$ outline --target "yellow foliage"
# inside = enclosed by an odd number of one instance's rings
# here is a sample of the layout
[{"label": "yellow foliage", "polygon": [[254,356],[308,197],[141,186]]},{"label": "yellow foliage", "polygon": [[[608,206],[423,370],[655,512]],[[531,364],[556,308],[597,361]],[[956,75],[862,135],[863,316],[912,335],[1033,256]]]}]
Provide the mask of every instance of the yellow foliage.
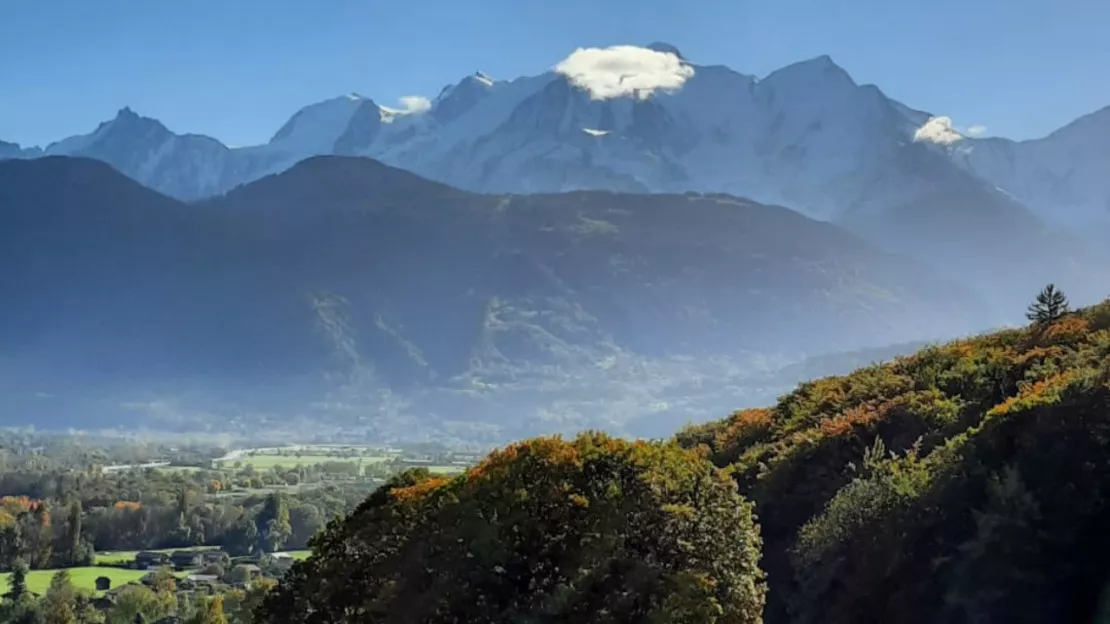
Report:
[{"label": "yellow foliage", "polygon": [[1069,370],[1035,382],[1016,395],[1007,399],[987,412],[987,416],[997,416],[1025,410],[1042,405],[1046,405],[1058,402],[1064,390],[1080,376],[1077,372]]}]

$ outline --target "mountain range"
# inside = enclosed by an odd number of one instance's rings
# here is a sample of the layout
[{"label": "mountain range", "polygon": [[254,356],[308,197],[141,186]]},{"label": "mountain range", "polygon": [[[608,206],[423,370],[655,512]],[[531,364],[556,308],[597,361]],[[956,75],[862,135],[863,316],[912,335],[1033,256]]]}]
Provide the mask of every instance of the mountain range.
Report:
[{"label": "mountain range", "polygon": [[633,74],[598,85],[576,68],[560,66],[540,75],[501,82],[479,72],[444,88],[434,100],[398,111],[355,93],[311,105],[295,113],[265,145],[231,148],[206,135],[180,134],[127,108],[92,132],[33,149],[0,142],[0,293],[0,369],[7,411],[72,425],[66,414],[99,414],[102,422],[121,422],[120,409],[172,426],[203,422],[256,430],[300,423],[315,432],[325,423],[374,437],[397,437],[432,429],[449,436],[498,438],[599,426],[643,434],[766,399],[775,368],[825,353],[947,337],[1019,321],[1026,302],[1045,282],[1059,283],[1078,304],[1100,300],[1110,289],[1105,246],[1091,245],[1107,216],[1110,114],[1101,110],[1037,142],[962,136],[946,119],[900,104],[872,85],[859,85],[827,56],[797,63],[758,79],[721,66],[692,65],[673,46],[655,44],[634,53],[660,56],[671,73],[662,87]]},{"label": "mountain range", "polygon": [[[161,123],[126,108],[88,134],[66,138],[40,149],[0,142],[0,157],[81,156],[102,160],[151,188],[186,201],[216,195],[315,155],[362,155],[471,191],[527,193],[593,189],[648,192],[721,192],[787,206],[813,217],[831,219],[913,198],[927,173],[899,171],[896,161],[902,152],[928,149],[937,155],[933,167],[961,169],[986,185],[985,192],[1006,194],[1048,222],[1067,224],[1110,221],[1110,107],[1089,115],[1040,140],[1017,142],[999,138],[971,138],[947,127],[936,138],[917,132],[933,120],[944,120],[891,99],[874,85],[859,85],[827,56],[796,63],[758,79],[719,65],[698,65],[681,60],[689,72],[679,89],[597,95],[557,70],[513,80],[494,80],[480,71],[444,88],[428,106],[405,111],[385,107],[355,93],[309,105],[294,114],[265,145],[231,148],[206,135],[173,133]],[[672,45],[652,44],[656,53],[681,56]]]},{"label": "mountain range", "polygon": [[[1102,282],[1091,284],[1089,267],[1107,260],[1091,242],[1110,229],[1110,111],[1108,107],[1040,140],[1023,142],[962,136],[946,119],[903,105],[871,85],[859,85],[827,56],[796,63],[758,79],[723,66],[690,64],[675,47],[659,43],[643,48],[623,48],[674,60],[681,83],[664,89],[598,92],[561,66],[536,76],[500,81],[478,72],[446,87],[426,105],[398,111],[355,93],[310,105],[295,113],[265,145],[231,148],[208,136],[172,132],[159,122],[126,108],[88,134],[67,138],[40,149],[0,143],[0,157],[79,156],[101,160],[152,189],[188,202],[213,197],[317,155],[365,156],[465,190],[486,193],[543,193],[589,190],[647,193],[718,192],[788,207],[813,218],[837,222],[889,250],[914,257],[978,289],[1008,310],[1038,282],[1058,281],[1086,300],[1104,292]],[[1040,249],[1050,260],[1028,261],[1027,249]]]},{"label": "mountain range", "polygon": [[603,426],[634,432],[712,416],[758,389],[739,380],[810,354],[947,336],[984,325],[985,314],[977,297],[918,262],[888,254],[842,228],[781,208],[723,195],[644,195],[589,191],[561,194],[493,195],[465,192],[365,158],[316,157],[207,201],[188,204],[147,189],[95,159],[49,157],[0,163],[0,345],[0,403],[9,419],[47,426],[156,423],[163,428],[206,426],[271,431],[304,423],[315,433],[333,428],[390,438],[432,431],[487,438]]}]

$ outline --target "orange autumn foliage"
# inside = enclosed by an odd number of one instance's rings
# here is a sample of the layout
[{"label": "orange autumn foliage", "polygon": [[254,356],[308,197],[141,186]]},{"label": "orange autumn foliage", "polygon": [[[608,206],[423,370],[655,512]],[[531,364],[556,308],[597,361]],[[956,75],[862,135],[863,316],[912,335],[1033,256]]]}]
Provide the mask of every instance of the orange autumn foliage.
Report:
[{"label": "orange autumn foliage", "polygon": [[1089,332],[1090,328],[1087,320],[1079,316],[1067,316],[1053,323],[1046,328],[1043,333],[1042,338],[1045,342],[1052,343],[1057,343],[1071,341]]},{"label": "orange autumn foliage", "polygon": [[770,409],[762,408],[751,408],[734,413],[727,422],[726,428],[717,434],[714,441],[714,448],[722,449],[745,443],[766,433],[771,426],[773,413]]},{"label": "orange autumn foliage", "polygon": [[408,487],[395,489],[391,491],[392,497],[399,502],[417,502],[425,498],[431,493],[448,483],[448,479],[437,477],[433,477]]},{"label": "orange autumn foliage", "polygon": [[10,510],[21,511],[33,511],[43,504],[43,501],[30,498],[26,496],[5,496],[0,499],[0,507]]},{"label": "orange autumn foliage", "polygon": [[888,403],[877,407],[870,404],[864,404],[849,409],[842,413],[820,423],[819,429],[822,434],[835,437],[844,435],[851,432],[858,426],[869,425],[881,419],[888,409]]},{"label": "orange autumn foliage", "polygon": [[126,510],[133,511],[137,510],[141,508],[141,503],[134,501],[121,501],[114,502],[113,508],[117,510]]},{"label": "orange autumn foliage", "polygon": [[[466,480],[469,484],[482,479],[487,479],[505,469],[520,458],[526,457],[545,467],[552,467],[560,465],[574,465],[580,463],[581,458],[577,449],[557,436],[553,436],[526,440],[512,444],[501,450],[495,451],[466,473]],[[612,440],[602,443],[606,445],[612,444]]]}]

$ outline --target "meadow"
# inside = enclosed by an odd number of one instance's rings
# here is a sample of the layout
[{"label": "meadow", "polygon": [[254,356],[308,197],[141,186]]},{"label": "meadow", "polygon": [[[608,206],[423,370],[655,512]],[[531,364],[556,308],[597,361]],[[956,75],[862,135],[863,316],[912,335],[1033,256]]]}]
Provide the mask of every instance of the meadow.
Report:
[{"label": "meadow", "polygon": [[[112,588],[131,582],[139,581],[148,571],[96,566],[68,568],[72,584],[78,589],[96,593],[95,580],[102,576],[110,578]],[[26,579],[28,590],[41,596],[45,593],[56,570],[33,570],[28,573]],[[10,589],[10,579],[11,573],[1,573],[0,578],[0,593],[7,593]]]}]

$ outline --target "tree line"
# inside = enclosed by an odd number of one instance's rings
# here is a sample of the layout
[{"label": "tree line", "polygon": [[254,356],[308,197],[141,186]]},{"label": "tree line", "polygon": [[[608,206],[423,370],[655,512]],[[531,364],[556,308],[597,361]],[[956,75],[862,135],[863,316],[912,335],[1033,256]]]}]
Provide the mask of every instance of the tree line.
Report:
[{"label": "tree line", "polygon": [[[0,571],[10,570],[18,559],[37,569],[90,565],[97,551],[192,547],[202,545],[222,546],[235,555],[306,547],[309,540],[327,521],[353,508],[372,486],[364,482],[330,483],[278,492],[266,490],[285,486],[290,482],[312,482],[316,467],[259,472],[249,468],[223,470],[167,471],[152,469],[106,473],[92,469],[41,468],[36,465],[15,467],[0,474],[0,491],[8,495],[0,499]],[[235,484],[260,487],[231,496],[225,488]]]}]

